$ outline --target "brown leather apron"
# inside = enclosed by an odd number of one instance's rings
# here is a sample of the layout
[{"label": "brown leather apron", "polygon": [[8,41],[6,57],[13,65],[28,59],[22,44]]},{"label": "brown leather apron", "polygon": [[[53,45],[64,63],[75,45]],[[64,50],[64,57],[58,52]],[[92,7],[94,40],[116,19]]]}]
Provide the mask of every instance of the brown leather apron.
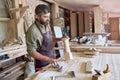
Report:
[{"label": "brown leather apron", "polygon": [[[40,34],[42,34],[43,38],[42,46],[41,47],[38,51],[40,54],[47,56],[51,58],[54,58],[54,45],[51,33],[50,31],[45,33],[43,33],[42,32],[38,25],[36,23],[35,21],[35,23],[40,32]],[[43,67],[49,64],[48,62],[40,60],[35,60],[35,67],[38,68]]]}]

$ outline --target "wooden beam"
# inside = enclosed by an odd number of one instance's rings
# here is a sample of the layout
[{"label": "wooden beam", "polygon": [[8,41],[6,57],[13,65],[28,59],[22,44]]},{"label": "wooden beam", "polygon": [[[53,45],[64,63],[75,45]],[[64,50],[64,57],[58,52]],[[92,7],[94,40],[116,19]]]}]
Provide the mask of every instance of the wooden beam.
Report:
[{"label": "wooden beam", "polygon": [[11,12],[9,13],[15,13],[19,11],[21,9],[17,8],[12,8],[8,10]]},{"label": "wooden beam", "polygon": [[5,52],[1,53],[0,52],[0,56],[7,54],[10,54],[18,52],[22,52],[26,50],[25,48],[19,48],[21,49],[17,49]]},{"label": "wooden beam", "polygon": [[17,80],[18,77],[24,73],[24,70],[20,70],[16,72],[11,74],[11,72],[9,76],[2,77],[4,78],[1,80]]},{"label": "wooden beam", "polygon": [[24,7],[20,6],[19,8],[11,8],[8,10],[12,13],[15,13],[19,11],[22,12],[26,12],[24,11],[30,7],[28,6],[22,6]]},{"label": "wooden beam", "polygon": [[16,44],[18,45],[14,45],[10,47],[3,47],[2,53],[3,52],[9,51],[22,48],[26,48],[26,45],[22,45]]},{"label": "wooden beam", "polygon": [[28,53],[26,52],[22,52],[18,53],[15,53],[19,55],[15,55],[7,59],[3,60],[0,61],[0,65],[5,62],[19,57],[24,55]]},{"label": "wooden beam", "polygon": [[21,68],[25,66],[25,61],[20,61],[22,62],[19,62],[10,67],[6,69],[1,72],[0,73],[0,77],[4,77],[6,74],[11,72],[16,69],[18,70],[19,67],[19,70],[21,66]]},{"label": "wooden beam", "polygon": [[27,8],[28,10],[29,6],[23,6],[25,7],[20,7],[20,17],[22,17],[26,10]]},{"label": "wooden beam", "polygon": [[7,18],[0,18],[0,22],[3,21],[9,21],[11,19]]},{"label": "wooden beam", "polygon": [[24,73],[24,70],[21,70],[11,75],[11,79],[9,80],[17,80],[18,77]]}]

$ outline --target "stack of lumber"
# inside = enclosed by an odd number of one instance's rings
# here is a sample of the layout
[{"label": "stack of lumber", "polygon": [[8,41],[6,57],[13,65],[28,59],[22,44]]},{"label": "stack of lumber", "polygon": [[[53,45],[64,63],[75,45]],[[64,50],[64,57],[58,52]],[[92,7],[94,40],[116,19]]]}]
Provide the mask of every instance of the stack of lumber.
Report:
[{"label": "stack of lumber", "polygon": [[7,68],[4,70],[0,72],[0,80],[14,80],[24,73],[24,69],[23,69],[25,65],[25,61],[20,61],[22,62],[19,62],[15,64],[8,68]]}]

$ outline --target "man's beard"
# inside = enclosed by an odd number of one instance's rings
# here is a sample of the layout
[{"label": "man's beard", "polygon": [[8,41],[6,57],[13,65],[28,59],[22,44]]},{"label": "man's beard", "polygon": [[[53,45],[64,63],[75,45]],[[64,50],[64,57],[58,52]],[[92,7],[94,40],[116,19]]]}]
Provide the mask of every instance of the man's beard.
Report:
[{"label": "man's beard", "polygon": [[48,26],[49,21],[43,22],[45,21],[40,21],[41,24],[46,26],[47,24]]}]

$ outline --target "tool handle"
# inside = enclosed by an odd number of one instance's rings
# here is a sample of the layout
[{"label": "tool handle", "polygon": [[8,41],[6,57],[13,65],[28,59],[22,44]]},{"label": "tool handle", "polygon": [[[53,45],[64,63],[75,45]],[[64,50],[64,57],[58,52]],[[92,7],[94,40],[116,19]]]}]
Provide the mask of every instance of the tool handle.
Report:
[{"label": "tool handle", "polygon": [[51,80],[57,80],[57,79],[54,75],[53,77],[52,75]]}]

